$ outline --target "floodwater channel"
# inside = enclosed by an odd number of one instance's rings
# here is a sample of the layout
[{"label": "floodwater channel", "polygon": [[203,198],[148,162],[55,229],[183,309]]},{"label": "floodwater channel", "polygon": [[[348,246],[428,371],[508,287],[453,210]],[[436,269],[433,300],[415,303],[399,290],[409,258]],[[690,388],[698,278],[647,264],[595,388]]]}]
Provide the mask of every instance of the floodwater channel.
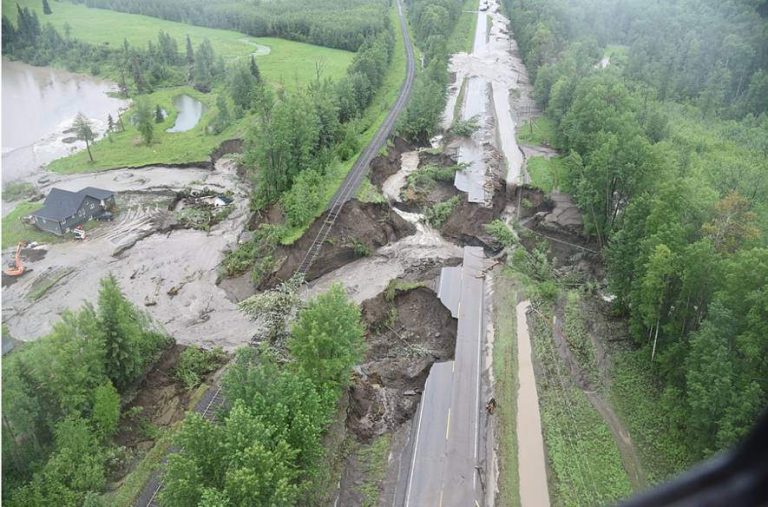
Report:
[{"label": "floodwater channel", "polygon": [[43,165],[85,147],[84,143],[76,140],[73,133],[64,132],[71,128],[74,119],[80,112],[91,121],[98,136],[106,130],[107,118],[110,114],[116,119],[119,110],[127,107],[128,101],[113,97],[107,94],[117,90],[116,84],[106,80],[47,67],[38,67],[2,58],[2,183],[33,175]]},{"label": "floodwater channel", "polygon": [[173,105],[179,111],[175,121],[174,125],[165,131],[170,133],[185,132],[190,130],[198,124],[205,110],[205,106],[199,101],[188,95],[184,94],[174,98]]}]

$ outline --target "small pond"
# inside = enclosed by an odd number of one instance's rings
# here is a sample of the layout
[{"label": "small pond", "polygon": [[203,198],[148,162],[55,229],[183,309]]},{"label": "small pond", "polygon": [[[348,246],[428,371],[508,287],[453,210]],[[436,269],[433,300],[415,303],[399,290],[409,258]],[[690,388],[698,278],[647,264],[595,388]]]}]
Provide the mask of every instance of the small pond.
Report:
[{"label": "small pond", "polygon": [[197,125],[201,118],[205,110],[205,106],[199,101],[187,95],[180,95],[174,99],[174,107],[179,111],[173,126],[166,131],[171,133],[189,131]]}]

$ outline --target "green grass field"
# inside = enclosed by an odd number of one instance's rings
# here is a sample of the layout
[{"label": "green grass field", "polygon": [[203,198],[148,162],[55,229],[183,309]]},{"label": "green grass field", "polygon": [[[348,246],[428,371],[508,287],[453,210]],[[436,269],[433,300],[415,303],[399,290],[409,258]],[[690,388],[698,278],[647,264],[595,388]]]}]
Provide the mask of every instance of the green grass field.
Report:
[{"label": "green grass field", "polygon": [[33,226],[24,224],[21,220],[21,218],[43,207],[40,203],[23,202],[17,205],[15,209],[2,219],[2,248],[4,249],[15,245],[21,241],[35,241],[41,243],[51,243],[63,241],[62,239],[52,234],[41,231]]},{"label": "green grass field", "polygon": [[537,384],[548,467],[550,471],[550,496],[553,505],[572,506],[613,504],[619,499],[628,497],[632,491],[629,479],[623,467],[619,450],[608,427],[600,415],[591,405],[584,392],[572,383],[565,365],[561,364],[551,336],[551,305],[539,305],[538,312],[534,313],[532,330],[533,352],[540,369],[537,373]]},{"label": "green grass field", "polygon": [[[210,152],[224,140],[243,135],[248,119],[235,123],[218,135],[207,134],[205,130],[208,123],[216,114],[215,94],[203,94],[188,86],[162,89],[145,96],[154,110],[155,105],[159,105],[167,111],[168,115],[162,123],[155,124],[155,138],[150,145],[143,144],[139,131],[128,121],[132,114],[131,109],[122,116],[126,131],[112,134],[112,140],[102,139],[95,143],[91,149],[94,159],[93,163],[89,160],[87,151],[83,150],[65,158],[57,159],[48,165],[48,169],[54,172],[69,174],[120,167],[133,167],[151,164],[172,164],[207,160]],[[165,132],[174,124],[177,112],[173,105],[173,98],[184,93],[205,103],[206,109],[198,124],[189,131],[172,133]]]},{"label": "green grass field", "polygon": [[556,139],[556,125],[552,120],[544,116],[540,116],[531,120],[521,123],[517,129],[517,137],[519,142],[525,144],[555,147]]},{"label": "green grass field", "polygon": [[43,24],[50,23],[64,35],[64,25],[70,25],[72,37],[94,44],[107,44],[112,47],[121,47],[125,39],[132,45],[145,47],[148,41],[156,41],[160,30],[167,32],[177,40],[180,52],[184,52],[185,36],[189,35],[195,47],[207,37],[210,41],[216,54],[224,57],[227,62],[246,57],[258,49],[257,45],[266,46],[272,51],[268,54],[255,56],[266,81],[292,89],[315,79],[317,62],[321,64],[324,76],[334,78],[344,74],[355,53],[274,38],[253,38],[237,32],[194,26],[141,15],[136,15],[101,9],[94,9],[68,2],[50,2],[53,15],[42,15],[42,2],[38,0],[2,0],[2,10],[16,23],[16,3],[35,11]]},{"label": "green grass field", "polygon": [[566,172],[562,157],[553,157],[535,156],[528,159],[526,163],[526,168],[531,178],[531,184],[536,187],[548,193],[555,189],[564,190]]},{"label": "green grass field", "polygon": [[495,379],[495,394],[498,404],[497,442],[499,443],[500,468],[499,473],[499,489],[498,502],[501,507],[515,507],[520,506],[516,414],[517,402],[518,378],[516,312],[517,296],[515,284],[515,275],[508,269],[504,269],[495,280],[493,367]]}]

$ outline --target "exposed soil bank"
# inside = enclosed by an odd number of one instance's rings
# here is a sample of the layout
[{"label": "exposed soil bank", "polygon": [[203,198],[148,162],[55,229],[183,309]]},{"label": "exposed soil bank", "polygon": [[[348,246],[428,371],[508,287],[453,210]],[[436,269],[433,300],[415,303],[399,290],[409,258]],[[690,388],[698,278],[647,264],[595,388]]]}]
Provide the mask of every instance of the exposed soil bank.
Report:
[{"label": "exposed soil bank", "polygon": [[[122,479],[135,465],[140,460],[144,453],[153,447],[159,434],[158,430],[169,428],[184,418],[187,412],[192,409],[192,397],[194,390],[188,390],[175,376],[175,369],[181,354],[187,347],[179,344],[175,344],[163,352],[157,363],[148,372],[136,389],[133,397],[123,408],[117,434],[114,439],[115,445],[127,447],[130,457],[120,470],[116,470],[110,479],[114,482]],[[204,383],[216,373],[212,373],[203,378]],[[111,489],[120,485],[112,484]]]},{"label": "exposed soil bank", "polygon": [[497,248],[497,241],[485,231],[485,225],[500,217],[506,205],[504,186],[504,181],[496,178],[494,187],[493,196],[490,207],[470,202],[465,196],[460,204],[453,212],[441,228],[443,236],[461,245],[482,246],[493,250]]},{"label": "exposed soil bank", "polygon": [[415,413],[431,365],[436,361],[444,361],[453,358],[455,347],[457,322],[431,289],[423,287],[402,291],[394,291],[392,295],[385,293],[363,303],[363,317],[368,327],[366,338],[368,348],[364,364],[359,367],[350,390],[350,406],[348,412],[347,427],[361,442],[369,442],[376,436],[395,430]]},{"label": "exposed soil bank", "polygon": [[[310,281],[341,267],[361,257],[371,253],[383,246],[415,233],[416,228],[397,214],[387,204],[362,203],[354,199],[345,203],[337,220],[316,260],[306,275],[306,280]],[[302,237],[289,247],[280,247],[276,255],[279,267],[259,286],[260,290],[272,287],[290,278],[298,268],[327,216],[327,210],[312,225]]]},{"label": "exposed soil bank", "polygon": [[401,168],[401,155],[402,153],[414,150],[414,146],[403,139],[399,137],[395,137],[391,145],[387,147],[386,154],[379,155],[372,160],[369,169],[369,176],[371,183],[380,189],[387,178],[398,172]]}]

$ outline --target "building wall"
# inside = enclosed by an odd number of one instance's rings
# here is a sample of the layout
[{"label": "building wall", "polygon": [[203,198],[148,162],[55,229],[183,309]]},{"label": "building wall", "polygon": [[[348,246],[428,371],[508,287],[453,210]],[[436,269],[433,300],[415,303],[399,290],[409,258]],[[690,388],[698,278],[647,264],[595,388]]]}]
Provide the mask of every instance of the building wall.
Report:
[{"label": "building wall", "polygon": [[91,197],[85,197],[81,206],[75,215],[66,219],[63,224],[63,230],[68,233],[67,229],[72,230],[78,225],[82,225],[94,217],[100,215],[104,209],[102,206],[100,201]]},{"label": "building wall", "polygon": [[60,223],[53,219],[47,219],[39,216],[35,216],[35,225],[42,230],[48,232],[58,235],[62,235],[63,233]]}]

